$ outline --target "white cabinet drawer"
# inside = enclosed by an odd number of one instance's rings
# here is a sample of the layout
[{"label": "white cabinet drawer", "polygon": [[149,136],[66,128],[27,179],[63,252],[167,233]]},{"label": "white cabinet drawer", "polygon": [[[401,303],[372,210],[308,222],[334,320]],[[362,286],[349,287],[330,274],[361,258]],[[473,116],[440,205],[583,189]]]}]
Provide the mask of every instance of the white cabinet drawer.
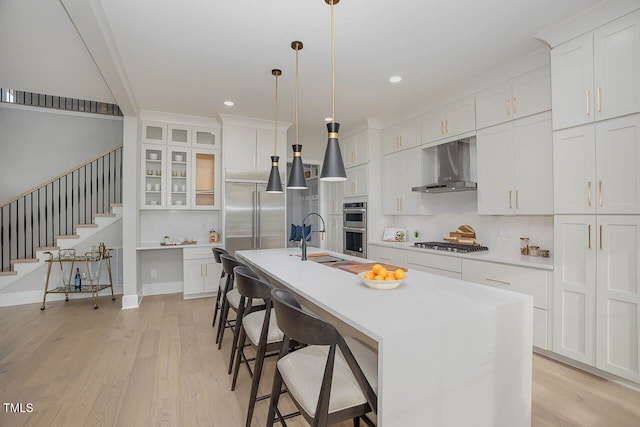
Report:
[{"label": "white cabinet drawer", "polygon": [[463,259],[462,275],[462,279],[469,281],[487,285],[496,286],[505,289],[530,295],[534,297],[534,307],[544,309],[548,309],[548,298],[549,276],[548,272],[541,270],[471,260]]},{"label": "white cabinet drawer", "polygon": [[548,344],[548,314],[547,310],[542,309],[534,307],[533,318],[533,344],[534,346],[545,350],[549,349]]},{"label": "white cabinet drawer", "polygon": [[208,247],[196,247],[192,248],[184,247],[183,250],[183,259],[193,259],[214,258],[212,248]]},{"label": "white cabinet drawer", "polygon": [[443,276],[457,279],[461,279],[461,273],[430,267],[417,264],[409,263],[408,266],[409,270],[416,270],[420,271],[439,275]]},{"label": "white cabinet drawer", "polygon": [[404,249],[381,246],[369,244],[367,257],[368,259],[382,263],[395,265],[401,267],[407,267],[407,251]]},{"label": "white cabinet drawer", "polygon": [[462,270],[462,260],[463,259],[449,256],[444,256],[427,253],[420,253],[412,251],[409,251],[408,256],[408,264],[415,264],[426,267],[434,268],[447,271],[460,273]]}]

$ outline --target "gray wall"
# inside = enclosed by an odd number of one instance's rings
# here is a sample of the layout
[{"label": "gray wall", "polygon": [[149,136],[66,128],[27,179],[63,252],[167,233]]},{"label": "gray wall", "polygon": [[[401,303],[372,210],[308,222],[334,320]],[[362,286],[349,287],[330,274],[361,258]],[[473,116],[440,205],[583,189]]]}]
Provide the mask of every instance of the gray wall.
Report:
[{"label": "gray wall", "polygon": [[25,191],[122,143],[123,137],[123,121],[118,118],[105,118],[56,112],[40,108],[23,108],[0,104],[0,203],[12,198]]}]

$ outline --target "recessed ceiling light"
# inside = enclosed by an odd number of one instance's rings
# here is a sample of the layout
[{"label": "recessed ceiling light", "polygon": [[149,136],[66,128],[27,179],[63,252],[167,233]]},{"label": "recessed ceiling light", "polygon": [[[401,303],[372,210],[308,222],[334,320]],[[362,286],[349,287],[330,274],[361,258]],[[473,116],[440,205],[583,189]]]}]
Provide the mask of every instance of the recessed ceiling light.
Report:
[{"label": "recessed ceiling light", "polygon": [[401,81],[402,79],[402,77],[400,76],[393,76],[388,80],[392,83],[397,83]]},{"label": "recessed ceiling light", "polygon": [[324,120],[327,122],[330,122],[334,120],[330,117],[326,117]]},{"label": "recessed ceiling light", "polygon": [[230,107],[235,105],[233,101],[224,101],[224,105],[227,106],[229,106]]}]

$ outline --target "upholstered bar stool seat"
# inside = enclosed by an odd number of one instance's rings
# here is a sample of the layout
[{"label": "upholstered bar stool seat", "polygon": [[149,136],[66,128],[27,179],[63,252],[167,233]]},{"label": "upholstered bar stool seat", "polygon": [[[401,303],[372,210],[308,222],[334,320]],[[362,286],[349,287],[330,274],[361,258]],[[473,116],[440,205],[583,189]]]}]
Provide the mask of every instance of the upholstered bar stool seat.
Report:
[{"label": "upholstered bar stool seat", "polygon": [[[236,287],[235,288],[227,292],[227,299],[231,307],[237,312],[240,302],[241,297]],[[260,299],[253,299],[252,302],[252,307],[264,306],[265,304],[264,300]]]},{"label": "upholstered bar stool seat", "polygon": [[[249,339],[253,346],[258,347],[260,341],[260,337],[266,313],[265,311],[259,311],[248,314],[244,317],[242,323],[244,329],[247,337]],[[284,333],[278,328],[274,309],[272,309],[269,321],[266,343],[269,344],[283,341]]]}]

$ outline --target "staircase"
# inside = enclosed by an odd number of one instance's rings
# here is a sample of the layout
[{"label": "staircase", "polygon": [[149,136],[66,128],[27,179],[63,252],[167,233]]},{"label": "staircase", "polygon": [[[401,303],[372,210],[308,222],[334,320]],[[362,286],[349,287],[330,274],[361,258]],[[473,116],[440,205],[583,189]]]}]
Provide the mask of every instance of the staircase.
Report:
[{"label": "staircase", "polygon": [[55,256],[58,250],[72,248],[121,219],[122,215],[122,144],[0,205],[0,290],[43,265],[48,257],[44,252],[53,252]]}]

